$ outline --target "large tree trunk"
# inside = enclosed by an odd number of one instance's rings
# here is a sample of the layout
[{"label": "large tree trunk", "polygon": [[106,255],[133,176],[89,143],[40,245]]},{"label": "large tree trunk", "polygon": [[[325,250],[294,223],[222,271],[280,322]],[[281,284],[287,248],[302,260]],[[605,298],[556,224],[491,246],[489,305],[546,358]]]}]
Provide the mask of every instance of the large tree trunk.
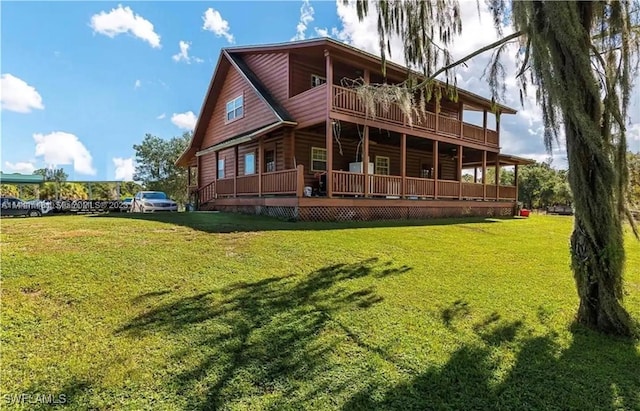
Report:
[{"label": "large tree trunk", "polygon": [[[632,319],[622,305],[623,295],[622,279],[625,259],[622,222],[615,191],[616,173],[610,142],[607,136],[610,131],[608,122],[603,122],[600,92],[596,78],[591,68],[585,65],[585,57],[590,55],[591,6],[586,2],[576,4],[581,18],[585,35],[568,41],[560,38],[555,41],[558,53],[556,63],[566,86],[572,88],[565,90],[571,97],[562,108],[563,112],[569,169],[569,181],[574,197],[575,221],[571,241],[572,267],[580,301],[577,317],[578,322],[588,327],[610,334],[629,336],[633,334]],[[569,49],[571,45],[580,44],[579,50]]]}]

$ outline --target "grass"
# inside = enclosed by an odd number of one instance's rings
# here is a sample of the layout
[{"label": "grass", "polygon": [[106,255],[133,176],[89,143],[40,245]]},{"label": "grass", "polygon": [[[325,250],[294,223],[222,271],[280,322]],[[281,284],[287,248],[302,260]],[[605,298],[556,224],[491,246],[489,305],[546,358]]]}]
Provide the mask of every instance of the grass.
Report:
[{"label": "grass", "polygon": [[[2,406],[15,394],[63,395],[70,409],[175,410],[244,409],[401,409],[640,409],[640,344],[611,338],[572,325],[578,301],[569,267],[568,238],[573,223],[570,217],[534,216],[528,219],[481,220],[436,220],[431,222],[310,224],[281,222],[263,218],[217,214],[184,213],[154,216],[69,216],[33,219],[2,219],[2,253],[1,382]],[[626,307],[640,320],[640,243],[627,236]],[[48,408],[41,403],[17,405],[16,409]]]}]

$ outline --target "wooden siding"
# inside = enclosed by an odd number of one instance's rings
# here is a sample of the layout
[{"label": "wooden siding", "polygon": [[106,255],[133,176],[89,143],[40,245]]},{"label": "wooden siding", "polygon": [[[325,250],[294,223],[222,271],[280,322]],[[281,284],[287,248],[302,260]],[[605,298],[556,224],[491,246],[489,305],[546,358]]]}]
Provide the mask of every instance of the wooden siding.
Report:
[{"label": "wooden siding", "polygon": [[[238,146],[238,153],[239,157],[238,164],[238,175],[240,176],[245,175],[245,155],[249,153],[255,153],[255,163],[256,165],[255,174],[258,174],[258,171],[261,166],[259,163],[259,143],[257,139],[256,140]],[[264,151],[271,150],[275,150],[276,158],[276,170],[274,171],[284,170],[284,158],[283,137],[281,133],[272,137],[266,137],[263,144]],[[263,174],[265,171],[263,168],[262,170]]]},{"label": "wooden siding", "polygon": [[287,74],[289,71],[289,61],[287,53],[262,53],[258,54],[247,54],[242,57],[249,67],[256,75],[270,93],[279,103],[283,104],[289,97],[289,77]]},{"label": "wooden siding", "polygon": [[199,186],[201,187],[206,185],[210,183],[215,180],[216,176],[217,168],[215,157],[215,153],[210,153],[200,157],[199,170],[198,169],[199,179]]},{"label": "wooden siding", "polygon": [[298,128],[302,128],[321,123],[325,121],[327,112],[326,107],[326,97],[327,89],[325,84],[308,90],[289,99],[284,105],[289,112],[298,124]]},{"label": "wooden siding", "polygon": [[[242,133],[250,131],[275,122],[277,118],[271,109],[257,94],[249,84],[234,67],[231,67],[227,73],[225,80],[220,93],[217,97],[212,115],[209,121],[201,147],[206,148]],[[244,94],[244,113],[242,118],[226,123],[226,103],[232,99]]]},{"label": "wooden siding", "polygon": [[[284,170],[292,167],[285,167],[285,151],[284,147],[285,141],[284,137],[282,133],[275,134],[266,136],[263,144],[264,150],[275,150],[276,158],[276,171]],[[199,187],[203,187],[216,179],[217,167],[215,160],[215,153],[211,153],[205,155],[200,158],[200,178]],[[245,167],[245,154],[255,152],[256,173],[258,173],[259,161],[259,144],[258,139],[238,146],[238,176],[244,176]],[[225,178],[233,178],[235,171],[235,152],[234,148],[228,148],[219,152],[219,159],[225,159]]]},{"label": "wooden siding", "polygon": [[[296,130],[295,141],[295,154],[296,164],[304,164],[305,174],[305,184],[308,185],[316,181],[311,170],[311,147],[325,148],[325,135]],[[338,145],[334,139],[333,150],[334,170],[349,171],[349,163],[356,161],[356,151],[357,141],[353,139],[341,138]],[[401,175],[400,147],[381,144],[370,144],[369,154],[371,162],[375,164],[375,156],[381,156],[388,157],[390,162],[390,175]],[[422,163],[432,164],[432,152],[407,148],[407,158],[406,177],[420,177]],[[439,158],[440,172],[439,179],[452,180],[457,180],[457,162],[446,155],[440,154]],[[359,153],[361,157],[362,151],[362,146]],[[340,151],[340,145],[342,149],[342,155]]]},{"label": "wooden siding", "polygon": [[[224,159],[225,161],[224,168],[225,166],[225,178],[229,178],[234,177],[235,173],[235,169],[234,148],[228,148],[219,152],[218,159]],[[217,171],[217,164],[216,166],[216,173]]]},{"label": "wooden siding", "polygon": [[311,89],[311,75],[316,74],[326,78],[326,69],[323,58],[318,58],[314,59],[308,58],[304,58],[292,53],[290,56],[290,74],[289,97],[292,97],[305,91]]}]

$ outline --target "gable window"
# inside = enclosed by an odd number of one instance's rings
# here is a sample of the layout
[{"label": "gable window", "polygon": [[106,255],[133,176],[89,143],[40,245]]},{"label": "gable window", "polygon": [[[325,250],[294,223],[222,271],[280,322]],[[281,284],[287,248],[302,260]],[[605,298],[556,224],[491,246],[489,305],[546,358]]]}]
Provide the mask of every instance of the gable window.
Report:
[{"label": "gable window", "polygon": [[327,151],[325,148],[313,147],[311,149],[311,171],[327,171]]},{"label": "gable window", "polygon": [[276,171],[276,161],[275,150],[266,150],[264,153],[264,161],[265,165],[264,170],[266,172],[272,172]]},{"label": "gable window", "polygon": [[226,121],[232,121],[239,118],[243,118],[243,97],[242,95],[226,103]]},{"label": "gable window", "polygon": [[224,159],[220,159],[218,160],[217,169],[217,177],[218,179],[222,179],[225,178],[225,161]]},{"label": "gable window", "polygon": [[255,153],[246,153],[244,157],[244,174],[246,175],[255,174],[256,170],[255,157]]},{"label": "gable window", "polygon": [[316,87],[326,83],[326,78],[316,74],[312,74],[311,77],[311,88]]},{"label": "gable window", "polygon": [[377,156],[375,158],[375,174],[382,175],[389,175],[390,171],[390,161],[389,157]]}]

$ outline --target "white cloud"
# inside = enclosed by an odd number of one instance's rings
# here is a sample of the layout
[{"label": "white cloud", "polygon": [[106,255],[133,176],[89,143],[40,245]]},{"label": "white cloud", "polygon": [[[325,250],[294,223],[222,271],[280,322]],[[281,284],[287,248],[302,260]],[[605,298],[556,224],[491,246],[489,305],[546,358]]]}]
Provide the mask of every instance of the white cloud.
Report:
[{"label": "white cloud", "polygon": [[197,57],[189,56],[189,49],[191,43],[181,40],[179,43],[180,52],[172,56],[172,59],[177,62],[183,61],[189,64],[193,61],[197,63],[203,62],[203,60]]},{"label": "white cloud", "polygon": [[166,114],[164,113],[161,114],[156,117],[156,119],[160,120],[165,118],[166,116]]},{"label": "white cloud", "polygon": [[306,31],[309,23],[313,22],[314,18],[314,10],[311,5],[309,0],[303,0],[302,5],[300,9],[300,18],[298,23],[296,27],[296,35],[290,39],[293,41],[300,40],[304,40],[306,37]]},{"label": "white cloud", "polygon": [[36,143],[35,152],[35,157],[43,157],[45,163],[49,166],[56,167],[62,165],[67,165],[72,164],[75,172],[87,175],[96,175],[96,170],[92,164],[92,156],[85,146],[80,141],[77,136],[64,132],[53,132],[49,134],[34,134],[33,137]]},{"label": "white cloud", "polygon": [[228,43],[234,43],[234,36],[230,32],[230,26],[228,22],[222,18],[221,14],[216,10],[212,8],[208,8],[205,12],[202,18],[204,22],[203,29],[213,32],[218,37],[225,37]]},{"label": "white cloud", "polygon": [[100,33],[112,38],[119,34],[128,33],[147,42],[154,48],[161,48],[160,37],[155,31],[152,23],[141,16],[134,13],[130,7],[124,7],[118,4],[118,7],[113,9],[109,12],[103,11],[92,16],[90,25],[94,32]]},{"label": "white cloud", "polygon": [[172,56],[173,60],[177,62],[183,60],[188,63],[190,62],[190,58],[188,55],[188,50],[190,46],[190,43],[181,40],[179,43],[180,52],[179,53]]},{"label": "white cloud", "polygon": [[0,77],[0,104],[2,109],[22,113],[29,113],[33,109],[44,109],[41,96],[34,87],[29,85],[23,80],[10,74],[6,73]]},{"label": "white cloud", "polygon": [[135,166],[133,158],[121,158],[117,157],[112,159],[115,167],[115,180],[133,181],[133,177],[135,173]]},{"label": "white cloud", "polygon": [[315,27],[314,30],[317,36],[322,37],[330,37],[329,30],[326,28],[321,28]]},{"label": "white cloud", "polygon": [[171,118],[171,122],[178,127],[182,129],[189,130],[194,130],[197,119],[196,115],[192,111],[188,111],[184,113],[173,113]]},{"label": "white cloud", "polygon": [[138,79],[137,79],[134,84],[134,90],[135,90],[141,87],[141,81]]},{"label": "white cloud", "polygon": [[640,123],[636,123],[631,125],[630,125],[628,129],[627,130],[628,140],[631,141],[639,141],[640,143]]},{"label": "white cloud", "polygon": [[36,169],[34,164],[31,162],[21,162],[13,163],[6,161],[5,164],[5,170],[10,173],[33,174],[33,171]]}]

